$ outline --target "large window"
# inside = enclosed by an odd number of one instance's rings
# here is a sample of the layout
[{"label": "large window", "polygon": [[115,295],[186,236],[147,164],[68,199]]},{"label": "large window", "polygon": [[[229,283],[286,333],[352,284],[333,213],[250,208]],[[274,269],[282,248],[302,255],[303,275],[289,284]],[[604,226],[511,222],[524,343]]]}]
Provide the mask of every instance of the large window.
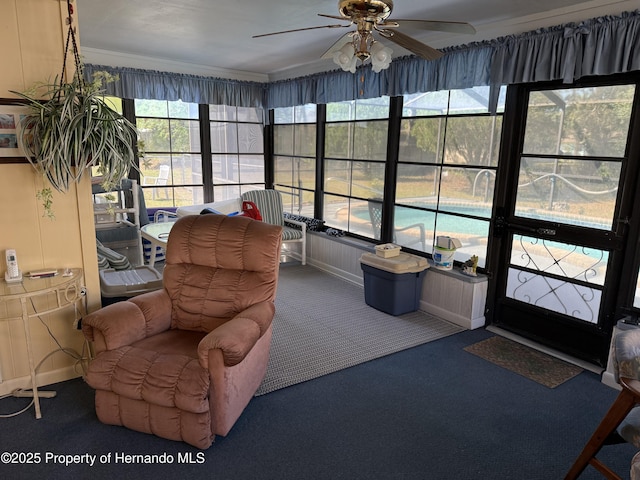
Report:
[{"label": "large window", "polygon": [[[478,256],[480,266],[484,266],[502,126],[502,114],[488,115],[488,86],[470,89],[406,95],[403,99],[403,114],[401,123],[394,212],[394,235],[397,243],[419,250],[430,252],[437,236],[457,237],[463,245],[456,253],[456,259],[464,261],[472,255]],[[504,106],[501,102],[500,113]]]},{"label": "large window", "polygon": [[154,100],[135,100],[136,124],[144,145],[144,155],[140,162],[141,183],[147,207],[170,207],[203,203],[202,158],[200,140],[200,125],[197,104]]},{"label": "large window", "polygon": [[326,108],[326,123],[324,145],[325,150],[324,161],[323,218],[328,225],[356,234],[371,238],[379,238],[379,228],[370,211],[369,205],[380,201],[383,195],[387,150],[390,98],[384,97],[379,99],[361,100],[328,104]]},{"label": "large window", "polygon": [[265,171],[262,109],[212,105],[206,106],[204,112],[198,104],[176,101],[134,100],[136,122],[144,148],[144,155],[140,162],[141,183],[147,206],[151,208],[164,208],[237,198],[244,191],[251,188],[265,188]]},{"label": "large window", "polygon": [[529,103],[516,209],[516,214],[523,217],[549,219],[606,230],[611,229],[614,222],[614,213],[623,158],[625,157],[635,86],[631,85],[547,90],[532,92]]},{"label": "large window", "polygon": [[316,185],[316,105],[303,105],[305,106],[276,109],[274,119],[274,143],[273,147],[274,165],[274,187],[282,193],[285,211],[310,217],[314,217],[314,193]]},{"label": "large window", "polygon": [[211,149],[213,201],[220,201],[239,197],[244,190],[257,188],[264,189],[265,180],[263,126],[263,114],[261,109],[215,105],[210,105],[209,110]]},{"label": "large window", "polygon": [[[497,116],[489,113],[489,87],[477,87],[472,89],[415,94],[393,99],[386,97],[327,104],[325,118],[297,115],[294,109],[275,109],[274,148],[276,186],[290,192],[312,190],[314,174],[312,163],[314,159],[316,125],[322,126],[324,157],[315,165],[322,171],[323,184],[316,187],[321,189],[322,207],[314,212],[330,226],[363,237],[379,241],[392,241],[408,249],[430,253],[437,236],[449,236],[459,238],[464,246],[457,253],[456,260],[466,260],[472,255],[478,256],[481,268],[485,264],[487,244],[498,158],[504,103],[503,90]],[[395,117],[390,112],[397,101],[401,102],[402,114]],[[396,138],[388,137],[392,123],[400,130]]]}]

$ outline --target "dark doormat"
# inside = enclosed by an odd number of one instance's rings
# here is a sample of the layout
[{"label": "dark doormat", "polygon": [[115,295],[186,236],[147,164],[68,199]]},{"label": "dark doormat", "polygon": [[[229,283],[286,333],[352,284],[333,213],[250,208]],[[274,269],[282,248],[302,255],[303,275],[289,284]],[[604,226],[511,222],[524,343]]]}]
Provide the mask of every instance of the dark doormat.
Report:
[{"label": "dark doormat", "polygon": [[503,337],[496,336],[468,346],[464,350],[477,356],[550,388],[554,388],[582,372],[581,368]]}]

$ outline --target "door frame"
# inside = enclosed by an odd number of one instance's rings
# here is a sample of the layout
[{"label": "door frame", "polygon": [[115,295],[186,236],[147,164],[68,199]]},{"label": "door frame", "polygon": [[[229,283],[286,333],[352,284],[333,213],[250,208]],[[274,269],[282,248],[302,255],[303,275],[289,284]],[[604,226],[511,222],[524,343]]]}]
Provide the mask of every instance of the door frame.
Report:
[{"label": "door frame", "polygon": [[[633,311],[633,300],[640,258],[640,208],[632,209],[633,204],[640,205],[640,135],[640,73],[605,77],[587,78],[573,84],[563,84],[558,82],[512,85],[508,86],[503,123],[503,129],[495,190],[486,268],[489,279],[485,317],[489,323],[536,342],[600,366],[606,366],[612,329],[617,320]],[[515,209],[521,149],[524,141],[529,92],[557,88],[574,88],[636,83],[636,92],[633,102],[625,160],[622,166],[613,229],[601,242],[611,250],[606,277],[602,292],[602,303],[597,324],[585,324],[551,315],[545,309],[529,306],[524,313],[516,301],[506,298],[506,270],[509,265],[512,237],[505,223]],[[519,232],[514,233],[528,234],[526,229]],[[545,238],[543,234],[536,237]]]}]

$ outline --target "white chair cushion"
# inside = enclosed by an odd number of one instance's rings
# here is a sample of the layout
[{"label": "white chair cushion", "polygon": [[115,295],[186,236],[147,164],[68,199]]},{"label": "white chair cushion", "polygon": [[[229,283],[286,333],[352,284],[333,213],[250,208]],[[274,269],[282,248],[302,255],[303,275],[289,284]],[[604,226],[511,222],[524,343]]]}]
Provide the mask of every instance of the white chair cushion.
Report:
[{"label": "white chair cushion", "polygon": [[227,215],[232,213],[241,211],[242,207],[242,202],[239,196],[238,198],[216,202],[196,205],[178,207],[175,214],[180,217],[191,215],[199,215],[206,207],[217,211],[223,214]]}]

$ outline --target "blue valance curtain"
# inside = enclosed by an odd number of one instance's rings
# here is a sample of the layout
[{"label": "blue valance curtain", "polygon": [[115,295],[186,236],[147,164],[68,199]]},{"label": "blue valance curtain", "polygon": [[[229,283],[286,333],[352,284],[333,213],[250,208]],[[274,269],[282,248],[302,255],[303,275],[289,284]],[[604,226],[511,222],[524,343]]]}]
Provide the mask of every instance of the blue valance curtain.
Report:
[{"label": "blue valance curtain", "polygon": [[[570,24],[532,32],[500,38],[492,42],[493,52],[491,63],[490,86],[495,87],[503,85],[553,80],[561,80],[567,84],[585,76],[614,74],[640,70],[640,10],[624,13],[620,16],[609,16],[596,18],[576,24]],[[497,88],[493,88],[493,94],[497,96]]]},{"label": "blue valance curtain", "polygon": [[106,86],[107,93],[123,98],[178,100],[205,104],[273,108],[310,104],[320,104],[364,98],[370,98],[487,85],[491,86],[493,105],[497,102],[499,87],[506,84],[555,80],[570,83],[584,76],[613,74],[640,70],[640,10],[616,16],[608,16],[501,38],[494,40],[445,49],[446,55],[436,61],[428,61],[412,56],[394,59],[389,68],[378,73],[373,72],[370,65],[360,67],[355,74],[338,70],[269,83],[238,81],[225,79],[87,64],[85,68],[85,76],[90,79],[94,71],[104,70],[120,78]]},{"label": "blue valance curtain", "polygon": [[491,82],[504,84],[556,80],[570,83],[579,78],[590,75],[605,75],[626,72],[640,69],[640,10],[633,13],[626,13],[618,17],[601,17],[582,22],[503,38],[493,41],[494,51],[492,61]]},{"label": "blue valance curtain", "polygon": [[394,59],[389,68],[378,73],[373,72],[370,65],[361,66],[354,74],[340,70],[270,83],[267,92],[267,104],[269,108],[285,107],[312,103],[319,104],[364,98],[374,98],[382,96],[395,96],[411,93],[434,91],[445,89],[456,89],[489,84],[492,48],[488,45],[474,44],[461,47],[446,49],[447,54],[436,61],[426,61],[418,57],[413,56]]},{"label": "blue valance curtain", "polygon": [[269,85],[268,83],[241,81],[192,75],[128,68],[114,67],[101,65],[85,64],[84,69],[84,77],[91,82],[94,72],[105,71],[117,77],[116,80],[105,85],[106,93],[120,98],[139,99],[150,99],[174,101],[179,100],[186,102],[206,104],[253,107],[265,107],[266,91]]}]

